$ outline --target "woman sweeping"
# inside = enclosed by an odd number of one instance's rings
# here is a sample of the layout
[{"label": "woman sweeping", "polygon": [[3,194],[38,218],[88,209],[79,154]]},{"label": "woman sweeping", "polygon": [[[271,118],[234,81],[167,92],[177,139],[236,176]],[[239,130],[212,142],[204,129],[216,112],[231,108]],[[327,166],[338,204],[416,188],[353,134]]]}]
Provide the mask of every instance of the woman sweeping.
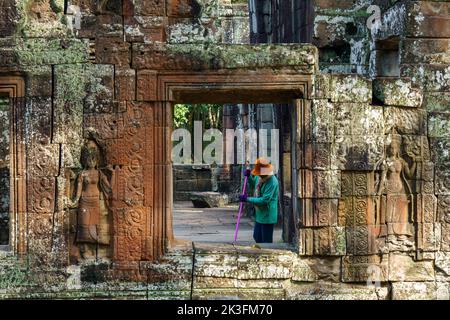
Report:
[{"label": "woman sweeping", "polygon": [[249,197],[244,194],[240,194],[240,201],[253,204],[255,208],[256,218],[253,236],[256,243],[273,243],[273,238],[274,226],[276,225],[278,216],[278,205],[279,183],[276,177],[274,176],[273,167],[269,160],[265,158],[260,158],[256,161],[254,170],[252,171],[248,169],[243,173],[248,179],[249,184],[255,192],[254,197]]}]

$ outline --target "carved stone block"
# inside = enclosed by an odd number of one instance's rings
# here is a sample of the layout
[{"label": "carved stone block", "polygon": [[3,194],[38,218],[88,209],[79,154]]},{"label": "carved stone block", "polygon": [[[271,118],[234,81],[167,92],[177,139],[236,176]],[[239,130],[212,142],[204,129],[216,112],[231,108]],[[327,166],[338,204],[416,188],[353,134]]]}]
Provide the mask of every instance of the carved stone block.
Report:
[{"label": "carved stone block", "polygon": [[438,218],[440,222],[450,223],[450,196],[439,196],[438,199],[437,203],[438,207]]},{"label": "carved stone block", "polygon": [[437,200],[436,196],[433,195],[435,194],[418,194],[417,197],[417,215],[419,218],[419,223],[432,223],[436,222]]},{"label": "carved stone block", "polygon": [[144,178],[143,182],[144,186],[144,205],[149,207],[153,206],[153,201],[155,185],[156,181],[155,180],[154,174],[155,167],[153,166],[145,166],[143,169],[143,174]]},{"label": "carved stone block", "polygon": [[123,68],[129,67],[131,54],[130,47],[130,43],[124,42],[122,38],[102,37],[96,37],[96,62],[102,64],[110,64]]},{"label": "carved stone block", "polygon": [[331,143],[306,143],[302,149],[304,151],[303,155],[297,158],[298,164],[298,168],[304,168],[322,170],[327,170],[331,168]]},{"label": "carved stone block", "polygon": [[379,248],[384,244],[384,240],[378,237],[381,227],[377,225],[360,225],[358,226],[346,227],[347,254],[352,255],[362,255],[375,254],[379,253]]},{"label": "carved stone block", "polygon": [[30,174],[35,177],[53,177],[58,175],[59,171],[59,153],[60,149],[59,145],[55,144],[44,145],[36,144],[31,147],[31,150],[29,156],[34,161],[31,163]]},{"label": "carved stone block", "polygon": [[438,238],[437,236],[441,233],[437,229],[437,225],[434,223],[421,223],[416,225],[416,227],[419,239],[419,245],[420,249],[426,252],[431,251],[438,251]]},{"label": "carved stone block", "polygon": [[145,234],[146,219],[148,215],[148,209],[141,207],[133,207],[129,208],[118,208],[114,209],[114,227],[115,241],[114,256],[116,261],[137,261],[141,260],[142,252],[143,237]]},{"label": "carved stone block", "polygon": [[332,144],[331,151],[332,162],[331,167],[335,169],[357,171],[365,170],[370,171],[374,170],[377,162],[382,157],[384,145],[384,136],[378,135],[373,136],[336,136],[334,144]]},{"label": "carved stone block", "polygon": [[139,70],[137,74],[137,101],[155,101],[157,98],[157,73],[153,71],[145,70]]},{"label": "carved stone block", "polygon": [[342,178],[341,188],[341,192],[342,196],[352,196],[350,195],[359,196],[369,196],[374,194],[374,172],[356,172],[342,171],[341,180]]},{"label": "carved stone block", "polygon": [[373,198],[369,197],[360,197],[355,196],[351,197],[345,197],[340,199],[339,206],[339,212],[340,222],[345,224],[347,226],[358,226],[371,225],[376,223],[375,218],[374,202]]},{"label": "carved stone block", "polygon": [[425,135],[426,133],[427,116],[426,111],[418,109],[409,109],[393,107],[388,107],[390,108],[385,108],[384,116],[385,128],[385,133],[391,133],[392,128],[396,128],[399,134]]},{"label": "carved stone block", "polygon": [[84,125],[84,136],[89,137],[93,133],[98,136],[101,140],[110,139],[117,139],[122,137],[124,129],[124,122],[122,114],[86,114],[84,117],[83,127]]},{"label": "carved stone block", "polygon": [[14,2],[15,1],[7,0],[0,3],[0,33],[3,36],[13,36],[17,22],[19,20],[17,7]]},{"label": "carved stone block", "polygon": [[32,215],[28,217],[28,248],[30,253],[37,256],[42,256],[51,251],[51,246],[53,234],[53,214],[48,213],[46,214]]},{"label": "carved stone block", "polygon": [[298,242],[299,248],[299,254],[302,255],[313,255],[314,253],[314,245],[313,247],[314,241],[314,230],[310,228],[300,228],[299,231],[299,244]]},{"label": "carved stone block", "polygon": [[313,251],[315,255],[345,255],[346,249],[345,228],[341,227],[323,227],[313,230],[314,244],[314,251]]},{"label": "carved stone block", "polygon": [[85,115],[95,113],[99,114],[104,113],[114,113],[116,110],[116,103],[110,100],[100,100],[96,101],[92,100],[85,100],[83,104],[83,112]]},{"label": "carved stone block", "polygon": [[445,223],[441,223],[441,250],[446,252],[450,251],[450,223],[444,222]]},{"label": "carved stone block", "polygon": [[123,205],[127,205],[131,207],[136,206],[142,206],[144,197],[143,172],[142,167],[130,167],[126,166],[115,170],[115,180],[113,183],[113,188],[114,200],[118,201]]},{"label": "carved stone block", "polygon": [[298,180],[299,186],[303,186],[299,190],[299,196],[303,198],[339,198],[341,186],[340,171],[328,170],[324,171],[301,169],[299,171]]},{"label": "carved stone block", "polygon": [[375,255],[370,255],[366,256],[347,256],[343,258],[342,265],[342,282],[364,282],[370,285],[375,285],[381,282],[386,282],[388,278],[389,267],[388,262],[388,256],[384,255],[383,256]]},{"label": "carved stone block", "polygon": [[35,213],[50,213],[54,212],[55,208],[55,177],[43,177],[41,178],[30,179],[28,183],[28,198],[29,208],[30,212]]},{"label": "carved stone block", "polygon": [[436,195],[440,196],[441,195],[450,195],[450,173],[447,168],[443,167],[436,167],[435,174],[435,191]]},{"label": "carved stone block", "polygon": [[337,226],[337,217],[338,199],[302,199],[303,204],[302,205],[303,208],[302,221],[303,226],[308,227],[314,227]]},{"label": "carved stone block", "polygon": [[121,101],[136,100],[136,74],[135,70],[131,69],[119,69],[115,71],[115,99]]},{"label": "carved stone block", "polygon": [[419,136],[415,135],[411,136],[412,135],[405,135],[402,137],[403,147],[404,153],[412,159],[416,159],[416,161],[425,161],[427,166],[431,164],[427,161],[430,160],[430,148],[427,136],[423,135]]}]

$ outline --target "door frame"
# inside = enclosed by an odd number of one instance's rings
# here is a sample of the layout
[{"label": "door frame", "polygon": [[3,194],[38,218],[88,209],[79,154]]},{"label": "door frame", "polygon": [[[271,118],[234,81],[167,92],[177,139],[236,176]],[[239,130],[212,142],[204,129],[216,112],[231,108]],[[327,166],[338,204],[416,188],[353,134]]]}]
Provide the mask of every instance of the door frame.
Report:
[{"label": "door frame", "polygon": [[26,214],[27,210],[26,171],[25,127],[24,122],[25,100],[25,82],[23,78],[19,76],[4,76],[0,75],[0,92],[10,98],[11,104],[10,131],[10,222],[10,226],[9,249],[16,254],[22,255],[26,253],[27,244],[26,242],[27,220]]}]

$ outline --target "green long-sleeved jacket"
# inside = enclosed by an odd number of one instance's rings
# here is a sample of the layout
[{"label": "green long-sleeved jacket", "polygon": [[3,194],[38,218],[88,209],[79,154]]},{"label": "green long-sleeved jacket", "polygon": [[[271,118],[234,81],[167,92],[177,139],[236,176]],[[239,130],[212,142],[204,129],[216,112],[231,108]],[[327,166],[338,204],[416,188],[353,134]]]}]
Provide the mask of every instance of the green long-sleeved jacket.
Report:
[{"label": "green long-sleeved jacket", "polygon": [[[277,178],[275,176],[271,176],[266,182],[261,185],[260,189],[260,193],[259,197],[251,197],[247,198],[247,202],[252,204],[255,206],[256,218],[256,222],[264,224],[276,224],[278,216],[278,207],[279,185]],[[255,190],[260,177],[251,175],[248,180],[250,186]]]}]

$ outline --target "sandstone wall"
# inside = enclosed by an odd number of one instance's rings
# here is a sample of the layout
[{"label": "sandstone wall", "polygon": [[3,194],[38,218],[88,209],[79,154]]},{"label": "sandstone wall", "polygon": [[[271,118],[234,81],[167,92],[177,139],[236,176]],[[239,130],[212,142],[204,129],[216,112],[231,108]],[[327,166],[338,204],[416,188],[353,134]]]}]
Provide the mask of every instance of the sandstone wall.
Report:
[{"label": "sandstone wall", "polygon": [[[14,76],[25,78],[25,94],[14,99],[15,179],[18,203],[28,206],[13,213],[12,251],[0,255],[0,297],[27,297],[208,298],[217,297],[313,299],[364,298],[370,299],[449,298],[450,246],[448,145],[449,133],[448,1],[377,1],[383,10],[385,28],[366,29],[368,1],[313,1],[315,14],[311,37],[323,56],[319,65],[317,48],[310,45],[249,45],[242,28],[248,19],[247,7],[227,1],[203,0],[106,1],[99,7],[92,1],[69,1],[82,10],[64,8],[64,1],[0,1],[0,73],[2,79]],[[171,239],[164,219],[171,214],[170,167],[168,156],[171,111],[160,99],[159,76],[167,72],[217,73],[255,79],[260,72],[277,79],[302,75],[312,80],[309,95],[292,110],[297,117],[297,182],[296,241],[284,250],[254,250],[237,246],[166,248]],[[108,244],[96,250],[97,260],[73,262],[81,257],[74,243],[76,208],[71,208],[69,197],[82,166],[82,152],[87,140],[97,143],[102,155],[101,164],[113,192],[111,211],[101,207],[103,223],[110,230]],[[378,77],[379,66],[398,45],[398,77]],[[392,183],[401,189],[377,191],[384,174],[401,173]],[[332,57],[332,51],[347,50],[350,45],[350,58],[344,61]],[[287,41],[292,33],[279,32],[267,41]],[[398,142],[398,154],[388,157],[392,141]],[[304,22],[298,28],[307,35],[309,23]],[[261,17],[271,18],[267,7]]]}]

